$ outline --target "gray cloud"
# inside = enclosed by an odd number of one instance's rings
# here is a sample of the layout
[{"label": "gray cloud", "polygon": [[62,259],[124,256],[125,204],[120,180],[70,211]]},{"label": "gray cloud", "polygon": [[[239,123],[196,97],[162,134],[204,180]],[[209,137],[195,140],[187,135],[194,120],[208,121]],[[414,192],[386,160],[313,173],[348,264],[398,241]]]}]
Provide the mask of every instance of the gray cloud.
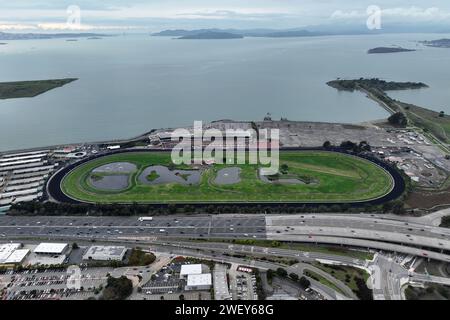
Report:
[{"label": "gray cloud", "polygon": [[66,18],[66,8],[70,5],[78,5],[82,10],[82,16],[83,22],[93,26],[137,26],[148,29],[181,27],[186,28],[211,27],[251,28],[256,27],[287,28],[334,23],[353,22],[364,23],[367,16],[366,9],[369,5],[378,5],[383,11],[383,15],[390,21],[401,23],[429,22],[431,24],[436,22],[450,24],[450,1],[446,0],[386,0],[256,0],[244,2],[240,0],[0,0],[0,24],[16,24],[63,23]]}]

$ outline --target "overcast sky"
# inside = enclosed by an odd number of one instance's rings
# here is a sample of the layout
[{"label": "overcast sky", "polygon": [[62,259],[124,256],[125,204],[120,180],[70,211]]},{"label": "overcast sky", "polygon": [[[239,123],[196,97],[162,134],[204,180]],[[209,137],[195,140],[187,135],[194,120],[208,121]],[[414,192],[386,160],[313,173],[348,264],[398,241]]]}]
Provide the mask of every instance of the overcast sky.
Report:
[{"label": "overcast sky", "polygon": [[[68,7],[75,5],[81,9],[81,24],[69,24],[71,29],[76,27],[81,30],[113,29],[122,30],[142,30],[155,31],[171,28],[206,28],[210,27],[231,28],[291,28],[315,25],[352,24],[365,24],[367,17],[367,7],[375,5],[382,9],[382,19],[391,23],[409,24],[450,25],[450,0],[295,0],[132,0],[0,0],[0,31],[35,30],[64,30],[68,28],[67,21],[69,17]],[[71,15],[72,21],[76,21],[77,13]]]}]

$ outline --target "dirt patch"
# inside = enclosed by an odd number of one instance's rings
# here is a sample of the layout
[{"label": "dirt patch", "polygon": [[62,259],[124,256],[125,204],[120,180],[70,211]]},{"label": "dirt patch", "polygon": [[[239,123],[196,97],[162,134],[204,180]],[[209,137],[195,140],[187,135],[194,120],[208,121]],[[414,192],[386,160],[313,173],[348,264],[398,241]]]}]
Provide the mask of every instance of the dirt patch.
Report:
[{"label": "dirt patch", "polygon": [[450,203],[450,187],[442,191],[415,191],[409,194],[405,202],[408,207],[415,208],[431,208],[438,205],[441,205]]}]

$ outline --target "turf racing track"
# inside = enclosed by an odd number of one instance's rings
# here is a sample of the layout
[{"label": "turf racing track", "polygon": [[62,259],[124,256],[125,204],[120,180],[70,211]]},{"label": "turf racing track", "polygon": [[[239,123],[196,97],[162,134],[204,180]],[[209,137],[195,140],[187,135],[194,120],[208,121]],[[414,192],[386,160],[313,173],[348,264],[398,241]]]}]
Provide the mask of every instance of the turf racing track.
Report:
[{"label": "turf racing track", "polygon": [[[373,157],[364,155],[358,155],[357,157],[369,161],[386,172],[392,180],[392,187],[389,192],[379,197],[367,200],[357,201],[322,201],[318,202],[304,201],[275,202],[273,201],[229,201],[225,202],[204,201],[188,202],[191,205],[198,207],[205,207],[209,205],[224,205],[224,204],[236,206],[262,205],[270,207],[278,207],[282,206],[297,207],[311,207],[341,205],[343,204],[354,207],[360,207],[376,205],[380,205],[400,197],[404,192],[406,187],[404,179],[399,171],[388,164]],[[57,202],[74,204],[91,203],[95,203],[77,199],[68,195],[63,191],[62,184],[66,176],[79,167],[89,162],[108,156],[127,153],[152,152],[167,152],[171,150],[155,150],[127,149],[95,155],[69,165],[61,169],[50,178],[47,184],[47,192],[50,199]],[[286,148],[279,151],[325,151],[321,148]],[[167,203],[157,202],[146,203],[144,204],[159,207],[167,206]],[[331,150],[325,150],[328,152],[335,152],[348,155],[348,153],[338,149]],[[185,205],[186,202],[175,202],[175,205]]]}]

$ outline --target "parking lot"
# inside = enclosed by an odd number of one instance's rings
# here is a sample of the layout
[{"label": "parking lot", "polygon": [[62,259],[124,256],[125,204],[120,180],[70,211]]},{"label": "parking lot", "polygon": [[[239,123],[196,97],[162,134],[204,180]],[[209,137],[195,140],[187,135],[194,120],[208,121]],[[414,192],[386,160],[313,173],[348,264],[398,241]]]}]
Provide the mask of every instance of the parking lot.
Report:
[{"label": "parking lot", "polygon": [[229,271],[230,285],[230,289],[232,296],[232,300],[257,300],[256,287],[256,278],[254,274],[250,273],[237,271],[237,265],[233,264]]},{"label": "parking lot", "polygon": [[105,268],[87,269],[81,269],[80,287],[70,285],[69,279],[70,275],[65,269],[46,269],[42,271],[36,270],[29,270],[18,272],[8,271],[0,275],[0,282],[6,284],[6,289],[4,292],[2,299],[7,300],[44,300],[53,299],[57,300],[70,298],[74,295],[81,293],[84,295],[87,293],[92,296],[95,289],[106,284],[107,274],[113,271],[111,268]]},{"label": "parking lot", "polygon": [[180,279],[179,273],[181,268],[181,263],[171,263],[168,265],[163,267],[158,271],[152,275],[150,280],[142,286],[142,294],[148,295],[161,294],[172,294],[176,293],[180,294],[184,292],[184,288],[186,285],[186,279]]},{"label": "parking lot", "polygon": [[180,294],[184,300],[197,300],[195,301],[204,300],[211,300],[211,296],[210,292],[206,291],[197,291],[195,292],[172,293],[170,293],[149,295],[143,294],[137,294],[130,297],[130,300],[180,300]]}]

